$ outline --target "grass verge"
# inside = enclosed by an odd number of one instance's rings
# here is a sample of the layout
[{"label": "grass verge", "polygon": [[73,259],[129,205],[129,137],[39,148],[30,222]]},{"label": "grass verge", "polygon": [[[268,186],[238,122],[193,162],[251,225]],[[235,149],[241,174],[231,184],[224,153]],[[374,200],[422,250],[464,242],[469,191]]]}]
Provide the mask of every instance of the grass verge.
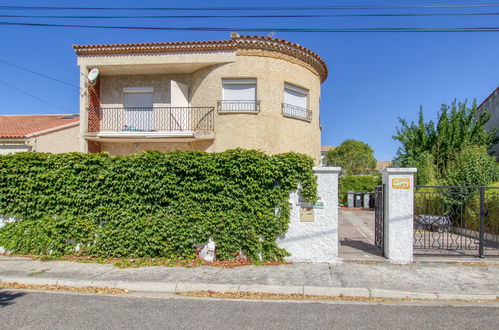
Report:
[{"label": "grass verge", "polygon": [[192,297],[214,298],[225,299],[236,299],[259,300],[312,300],[335,301],[349,301],[370,302],[377,303],[422,301],[469,302],[486,302],[499,303],[499,297],[492,299],[433,299],[411,298],[387,298],[365,297],[359,297],[342,295],[334,296],[323,296],[299,294],[278,294],[258,292],[226,292],[204,291],[189,291],[187,292],[177,293],[178,295]]},{"label": "grass verge", "polygon": [[36,290],[59,291],[68,291],[88,293],[107,294],[122,294],[130,292],[126,289],[111,288],[105,287],[104,288],[88,286],[89,287],[80,287],[62,286],[44,285],[26,284],[22,284],[15,282],[0,282],[0,289],[15,289]]}]

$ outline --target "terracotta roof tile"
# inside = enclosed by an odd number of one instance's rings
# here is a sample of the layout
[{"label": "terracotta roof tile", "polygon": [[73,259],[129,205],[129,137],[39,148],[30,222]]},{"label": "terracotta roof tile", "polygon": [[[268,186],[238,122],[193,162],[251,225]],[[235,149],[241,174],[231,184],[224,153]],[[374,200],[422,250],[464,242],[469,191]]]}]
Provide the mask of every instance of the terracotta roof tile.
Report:
[{"label": "terracotta roof tile", "polygon": [[309,63],[318,70],[322,81],[326,80],[328,73],[328,69],[326,63],[318,54],[298,44],[281,39],[261,36],[244,36],[238,35],[229,40],[197,41],[163,42],[143,43],[115,44],[76,45],[72,45],[74,50],[79,56],[88,55],[126,54],[139,53],[181,52],[192,51],[236,50],[240,48],[268,49],[293,55],[302,59]]},{"label": "terracotta roof tile", "polygon": [[391,166],[392,164],[392,162],[390,161],[377,161],[375,169],[376,171],[380,171]]},{"label": "terracotta roof tile", "polygon": [[325,146],[321,146],[321,152],[327,152],[331,150],[333,150],[337,147],[335,146],[329,146],[323,145]]},{"label": "terracotta roof tile", "polygon": [[0,138],[23,138],[30,134],[65,125],[71,123],[75,123],[79,121],[79,115],[57,114],[59,115],[0,115]]}]

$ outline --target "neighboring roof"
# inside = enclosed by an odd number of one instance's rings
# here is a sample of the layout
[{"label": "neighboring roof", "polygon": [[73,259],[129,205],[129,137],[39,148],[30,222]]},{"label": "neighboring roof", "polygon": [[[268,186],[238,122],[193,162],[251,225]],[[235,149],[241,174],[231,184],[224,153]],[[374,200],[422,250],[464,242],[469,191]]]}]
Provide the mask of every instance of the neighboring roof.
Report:
[{"label": "neighboring roof", "polygon": [[327,152],[336,148],[336,146],[321,146],[321,152]]},{"label": "neighboring roof", "polygon": [[35,133],[51,129],[57,128],[61,126],[66,126],[70,124],[79,122],[79,115],[75,114],[58,114],[56,115],[0,115],[0,138],[24,138]]},{"label": "neighboring roof", "polygon": [[306,62],[316,69],[323,81],[327,78],[328,72],[327,66],[324,60],[316,53],[298,44],[281,39],[259,36],[241,36],[236,33],[231,33],[231,40],[207,41],[192,41],[170,42],[141,43],[119,44],[74,45],[73,48],[78,55],[96,55],[119,54],[142,53],[186,52],[216,51],[223,50],[232,50],[251,49],[268,50],[278,52],[296,57]]},{"label": "neighboring roof", "polygon": [[391,166],[392,162],[390,161],[377,161],[377,163],[375,169],[376,171],[380,171]]},{"label": "neighboring roof", "polygon": [[485,98],[485,100],[477,107],[480,108],[497,92],[499,92],[499,85],[489,96]]}]

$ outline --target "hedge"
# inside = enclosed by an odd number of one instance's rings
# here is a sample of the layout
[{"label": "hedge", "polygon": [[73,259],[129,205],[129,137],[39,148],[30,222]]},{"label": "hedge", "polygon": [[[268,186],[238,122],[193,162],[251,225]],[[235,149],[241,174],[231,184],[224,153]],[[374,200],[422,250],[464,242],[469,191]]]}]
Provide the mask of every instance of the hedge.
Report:
[{"label": "hedge", "polygon": [[381,175],[367,175],[365,176],[347,176],[339,178],[339,199],[342,204],[345,205],[347,204],[347,192],[351,191],[354,192],[373,192],[375,187],[376,186],[381,184]]},{"label": "hedge", "polygon": [[301,184],[303,197],[314,202],[317,188],[312,159],[306,155],[291,153],[269,156],[259,151],[235,149],[220,153],[209,153],[193,151],[179,151],[164,153],[152,151],[126,156],[113,157],[105,153],[95,154],[69,153],[65,154],[21,153],[0,157],[0,214],[17,218],[15,222],[6,224],[0,231],[0,246],[19,254],[41,254],[66,255],[76,253],[98,257],[142,257],[195,258],[195,245],[202,245],[211,237],[217,244],[217,259],[231,259],[241,253],[253,260],[282,260],[288,253],[277,246],[276,239],[287,231],[289,220],[289,193]]},{"label": "hedge", "polygon": [[[484,204],[485,208],[488,212],[488,215],[484,219],[484,232],[490,234],[499,235],[499,189],[485,189]],[[463,215],[465,227],[479,232],[480,226],[480,195],[478,190],[474,192],[464,210],[464,215]],[[489,185],[489,187],[499,188],[499,182]]]}]

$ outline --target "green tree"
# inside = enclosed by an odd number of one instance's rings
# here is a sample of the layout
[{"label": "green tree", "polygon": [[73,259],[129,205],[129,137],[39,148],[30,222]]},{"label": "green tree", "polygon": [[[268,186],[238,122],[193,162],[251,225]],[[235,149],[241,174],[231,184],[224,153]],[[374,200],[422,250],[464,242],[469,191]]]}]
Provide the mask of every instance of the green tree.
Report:
[{"label": "green tree", "polygon": [[376,165],[376,160],[373,155],[373,151],[371,147],[365,143],[357,140],[350,139],[344,141],[341,145],[334,149],[329,151],[326,157],[326,162],[328,166],[336,166],[341,167],[344,175],[348,176],[352,175],[367,174],[371,173],[374,169]]},{"label": "green tree", "polygon": [[495,157],[488,155],[486,147],[480,146],[468,145],[463,148],[448,165],[445,175],[445,184],[453,186],[486,186],[492,183],[499,181],[499,165],[496,161]]},{"label": "green tree", "polygon": [[487,131],[484,126],[490,118],[490,112],[478,113],[475,101],[470,108],[464,103],[454,101],[451,105],[442,105],[436,123],[432,121],[425,122],[422,109],[420,110],[417,124],[413,121],[409,124],[406,120],[399,118],[401,126],[397,128],[397,134],[392,138],[403,144],[399,147],[394,163],[402,167],[417,167],[425,171],[418,175],[418,184],[429,184],[437,178],[443,178],[448,165],[465,146],[472,145],[489,148],[497,141],[494,130]]}]

